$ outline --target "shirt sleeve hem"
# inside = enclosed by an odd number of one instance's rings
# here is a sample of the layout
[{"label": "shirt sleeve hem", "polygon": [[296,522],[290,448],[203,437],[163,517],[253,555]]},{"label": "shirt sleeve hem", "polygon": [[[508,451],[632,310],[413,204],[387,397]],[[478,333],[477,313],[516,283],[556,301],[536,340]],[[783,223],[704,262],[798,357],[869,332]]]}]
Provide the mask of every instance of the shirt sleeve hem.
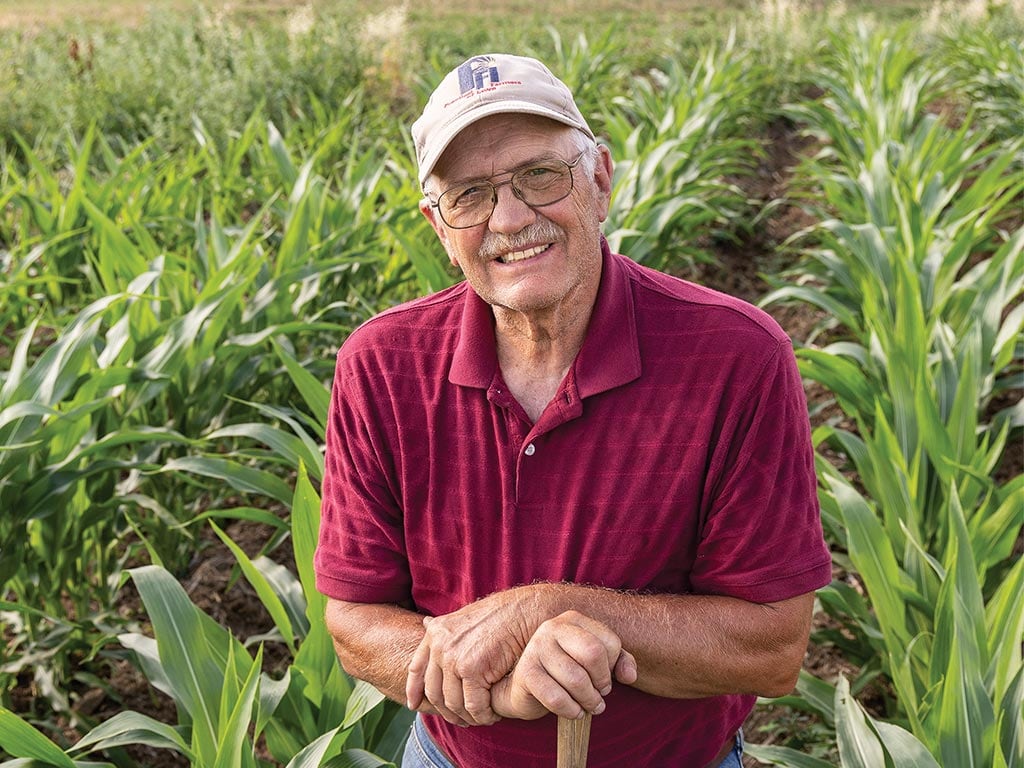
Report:
[{"label": "shirt sleeve hem", "polygon": [[399,604],[409,600],[408,592],[383,590],[377,585],[366,585],[319,573],[316,576],[316,589],[329,598],[349,602],[379,604]]},{"label": "shirt sleeve hem", "polygon": [[814,564],[801,572],[783,575],[774,579],[752,583],[748,582],[732,582],[727,579],[718,579],[714,585],[695,586],[697,593],[725,595],[757,603],[765,603],[781,601],[814,591],[829,584],[832,579],[831,559]]}]

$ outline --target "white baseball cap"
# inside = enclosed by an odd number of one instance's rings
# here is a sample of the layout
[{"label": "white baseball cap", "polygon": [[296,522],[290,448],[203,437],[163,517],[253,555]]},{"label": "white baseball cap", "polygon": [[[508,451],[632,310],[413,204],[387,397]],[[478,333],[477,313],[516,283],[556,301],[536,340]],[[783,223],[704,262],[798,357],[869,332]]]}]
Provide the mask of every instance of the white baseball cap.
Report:
[{"label": "white baseball cap", "polygon": [[446,148],[462,130],[483,117],[501,113],[519,113],[543,116],[578,129],[594,139],[593,133],[575,103],[571,91],[546,66],[536,59],[508,54],[493,53],[472,57],[447,74],[431,95],[421,115],[411,128],[419,171],[419,179],[422,186]]}]

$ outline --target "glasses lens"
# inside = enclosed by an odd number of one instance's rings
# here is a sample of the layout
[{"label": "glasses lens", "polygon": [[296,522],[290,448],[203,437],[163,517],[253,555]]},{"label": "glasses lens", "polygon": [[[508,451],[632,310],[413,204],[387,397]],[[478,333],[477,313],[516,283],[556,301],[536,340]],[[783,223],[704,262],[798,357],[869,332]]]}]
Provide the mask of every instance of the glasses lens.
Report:
[{"label": "glasses lens", "polygon": [[493,209],[494,199],[494,188],[489,182],[481,182],[471,186],[450,188],[439,197],[438,206],[443,219],[450,226],[454,228],[467,228],[481,223],[489,217]]},{"label": "glasses lens", "polygon": [[531,167],[520,171],[513,175],[512,184],[524,201],[531,206],[541,206],[551,204],[567,196],[572,188],[572,179],[569,167],[564,163],[559,162],[540,166]]}]

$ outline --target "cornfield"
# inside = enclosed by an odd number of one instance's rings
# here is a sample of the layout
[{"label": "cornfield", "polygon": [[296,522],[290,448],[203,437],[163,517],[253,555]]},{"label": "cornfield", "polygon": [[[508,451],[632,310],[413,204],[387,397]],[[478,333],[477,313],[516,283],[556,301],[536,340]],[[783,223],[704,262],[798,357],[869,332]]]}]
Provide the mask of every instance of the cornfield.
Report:
[{"label": "cornfield", "polygon": [[[466,43],[454,35],[414,35],[370,43],[344,19],[309,7],[277,30],[203,16],[95,35],[88,44],[3,31],[0,122],[0,756],[0,766],[136,766],[150,753],[190,766],[393,766],[398,762],[413,714],[342,672],[322,620],[324,601],[312,583],[324,435],[334,352],[352,328],[387,307],[457,280],[417,205],[419,197],[406,127]],[[840,659],[842,672],[826,678],[806,669],[793,695],[760,704],[779,719],[747,734],[747,754],[756,763],[792,767],[1024,767],[1024,472],[1024,109],[1024,16],[1014,2],[923,7],[909,23],[796,1],[765,3],[702,35],[641,46],[621,23],[589,34],[555,26],[472,39],[474,49],[510,47],[545,60],[577,93],[580,107],[617,162],[606,235],[614,250],[689,279],[723,270],[722,253],[750,250],[764,288],[755,300],[778,316],[812,318],[793,334],[812,409],[821,506],[836,579],[819,593],[813,644]],[[266,610],[266,630],[241,638],[195,603],[184,586],[197,554],[218,543],[232,554],[234,572]],[[81,703],[95,690],[114,700],[108,671],[127,663],[175,710],[171,723],[127,707],[99,720]],[[773,137],[783,130],[800,150],[780,180],[764,184]],[[269,531],[258,552],[247,552],[227,531],[240,522]],[[775,241],[784,213],[801,222]],[[55,90],[47,102],[32,95],[45,81]],[[811,723],[798,735],[782,724]]]}]

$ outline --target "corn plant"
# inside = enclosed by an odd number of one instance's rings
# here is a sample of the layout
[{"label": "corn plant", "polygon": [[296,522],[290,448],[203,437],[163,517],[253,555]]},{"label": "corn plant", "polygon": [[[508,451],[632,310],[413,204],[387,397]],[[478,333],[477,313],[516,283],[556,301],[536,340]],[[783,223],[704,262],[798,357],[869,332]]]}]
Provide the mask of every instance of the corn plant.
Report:
[{"label": "corn plant", "polygon": [[342,671],[322,618],[326,599],[315,590],[312,560],[317,534],[320,500],[301,465],[292,506],[292,535],[299,578],[267,558],[252,560],[215,525],[215,530],[237,557],[242,570],[273,618],[275,631],[269,640],[286,644],[293,662],[278,680],[261,671],[262,641],[253,657],[243,643],[193,605],[176,579],[157,565],[134,568],[130,572],[153,627],[153,637],[137,633],[122,633],[119,641],[133,652],[150,682],[177,703],[180,721],[175,727],[131,711],[123,711],[91,730],[69,750],[62,750],[8,710],[0,708],[0,747],[15,757],[34,758],[42,765],[85,766],[84,755],[130,744],[146,744],[175,751],[197,766],[254,767],[263,764],[253,746],[262,734],[273,759],[291,768],[314,767],[339,756],[350,764],[393,767],[403,748],[413,715],[364,683],[355,683]]},{"label": "corn plant", "polygon": [[729,179],[751,173],[757,145],[744,135],[762,74],[736,47],[734,36],[719,49],[711,49],[687,72],[678,59],[669,59],[664,70],[653,70],[648,78],[637,80],[630,97],[614,99],[614,108],[606,110],[602,117],[615,164],[613,194],[605,230],[611,247],[657,269],[679,262],[708,260],[698,241],[709,234],[727,238],[749,211],[743,194]]},{"label": "corn plant", "polygon": [[[800,697],[789,697],[786,701],[794,706],[814,712],[835,732],[839,765],[843,768],[899,768],[905,766],[919,766],[923,768],[939,768],[939,764],[920,741],[902,727],[872,718],[851,694],[850,685],[845,676],[840,675],[834,687],[802,671],[797,687]],[[749,744],[744,751],[762,763],[798,768],[830,768],[833,764],[782,746]]]},{"label": "corn plant", "polygon": [[[136,550],[123,544],[128,533],[146,547],[153,561],[179,571],[194,545],[187,521],[203,508],[216,507],[224,493],[243,493],[287,507],[292,493],[284,478],[301,460],[317,472],[318,448],[297,421],[289,444],[271,443],[273,450],[231,453],[238,442],[272,434],[270,426],[247,427],[254,408],[286,425],[291,417],[286,406],[254,405],[258,400],[283,404],[296,396],[279,351],[292,361],[297,353],[313,376],[325,380],[332,369],[329,353],[307,351],[335,347],[348,329],[378,309],[380,293],[400,291],[409,267],[373,270],[384,232],[373,207],[391,182],[382,156],[375,150],[354,149],[341,170],[339,188],[313,171],[320,152],[337,146],[349,122],[328,130],[317,150],[298,163],[275,127],[251,122],[236,142],[217,150],[196,125],[199,149],[185,160],[186,174],[167,158],[152,160],[141,150],[118,162],[107,144],[90,134],[78,146],[70,177],[59,179],[33,157],[34,176],[18,178],[9,199],[16,212],[10,261],[20,267],[3,288],[12,298],[6,327],[18,326],[30,306],[37,314],[12,342],[11,367],[0,374],[0,507],[12,511],[0,520],[0,594],[14,606],[10,654],[0,670],[2,692],[28,667],[40,670],[39,690],[52,693],[56,710],[69,710],[61,692],[73,657],[90,657],[114,629],[91,605],[109,605],[122,568]],[[240,227],[223,225],[221,209],[250,205],[245,191],[228,182],[246,163],[268,198]],[[114,179],[93,180],[89,158],[96,150]],[[208,203],[190,178],[201,171],[210,182]],[[70,322],[55,310],[59,302],[71,310],[79,300],[85,305]],[[32,304],[40,286],[51,289],[49,308]],[[45,649],[49,665],[33,665],[31,659]]]},{"label": "corn plant", "polygon": [[[824,457],[817,459],[823,514],[842,554],[839,561],[857,573],[867,589],[868,601],[841,581],[818,593],[823,604],[857,640],[843,646],[868,676],[883,671],[897,695],[891,710],[944,766],[1013,765],[1024,759],[1021,712],[1023,607],[1018,606],[1024,567],[1010,555],[1021,528],[1019,510],[1024,504],[1024,476],[998,485],[992,478],[1018,417],[1010,410],[985,423],[986,406],[1020,366],[1019,338],[1024,325],[1024,232],[1002,233],[997,225],[1024,188],[1009,170],[1020,143],[987,144],[989,133],[967,121],[955,130],[922,113],[923,82],[941,89],[942,77],[909,54],[890,54],[905,63],[903,83],[886,77],[864,63],[900,48],[898,41],[862,34],[825,69],[826,95],[819,107],[799,111],[818,135],[835,139],[821,162],[807,165],[834,217],[814,229],[813,266],[802,285],[781,288],[764,300],[799,299],[830,310],[849,337],[822,348],[797,350],[802,374],[829,388],[855,429],[826,424],[815,430],[815,441],[832,445],[857,473],[857,487]],[[905,104],[916,105],[916,112],[899,113]]]}]

